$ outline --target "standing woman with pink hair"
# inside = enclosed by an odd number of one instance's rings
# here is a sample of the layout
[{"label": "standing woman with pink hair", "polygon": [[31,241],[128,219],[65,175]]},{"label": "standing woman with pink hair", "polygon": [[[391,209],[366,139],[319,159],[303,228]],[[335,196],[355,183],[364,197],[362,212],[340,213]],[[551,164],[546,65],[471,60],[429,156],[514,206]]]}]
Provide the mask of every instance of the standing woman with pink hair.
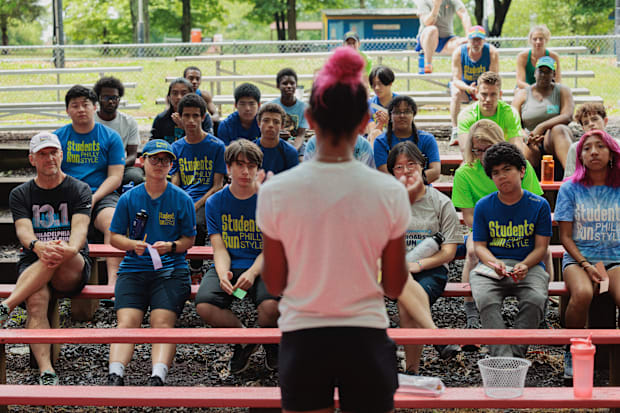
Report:
[{"label": "standing woman with pink hair", "polygon": [[[279,373],[283,411],[334,412],[334,387],[339,389],[340,408],[344,411],[388,412],[394,409],[393,398],[397,386],[397,362],[394,343],[387,335],[388,320],[383,295],[394,298],[399,296],[409,276],[405,260],[405,234],[410,220],[409,197],[415,197],[423,187],[419,173],[404,179],[405,185],[388,175],[371,169],[353,158],[353,150],[358,136],[366,127],[368,120],[367,92],[361,77],[366,62],[352,48],[338,48],[314,80],[306,118],[316,134],[317,154],[313,159],[271,178],[258,192],[257,221],[263,235],[264,263],[262,277],[271,295],[280,296],[278,325],[282,332],[279,361]],[[378,281],[379,257],[381,261],[382,278]]]},{"label": "standing woman with pink hair", "polygon": [[[620,145],[606,132],[594,129],[582,136],[577,146],[576,170],[573,176],[561,186],[558,194],[555,211],[555,220],[559,222],[561,242],[566,250],[562,263],[563,277],[570,294],[565,316],[566,328],[585,328],[589,307],[593,297],[598,291],[601,284],[609,281],[609,291],[616,304],[620,306]],[[572,365],[569,351],[565,352],[565,378],[572,378]],[[607,275],[594,265],[600,262],[604,265]]]}]

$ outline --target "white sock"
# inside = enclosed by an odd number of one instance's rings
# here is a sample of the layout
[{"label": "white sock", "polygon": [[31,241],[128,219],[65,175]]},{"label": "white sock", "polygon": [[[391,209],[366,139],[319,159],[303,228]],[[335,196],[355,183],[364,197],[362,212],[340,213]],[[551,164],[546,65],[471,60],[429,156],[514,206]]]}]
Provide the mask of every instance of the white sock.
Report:
[{"label": "white sock", "polygon": [[168,366],[166,364],[162,363],[156,363],[153,367],[152,372],[152,376],[157,376],[161,378],[163,382],[165,382],[168,370]]},{"label": "white sock", "polygon": [[116,374],[121,377],[123,377],[124,373],[125,367],[122,363],[118,362],[113,362],[109,363],[109,373],[112,374],[112,373]]}]

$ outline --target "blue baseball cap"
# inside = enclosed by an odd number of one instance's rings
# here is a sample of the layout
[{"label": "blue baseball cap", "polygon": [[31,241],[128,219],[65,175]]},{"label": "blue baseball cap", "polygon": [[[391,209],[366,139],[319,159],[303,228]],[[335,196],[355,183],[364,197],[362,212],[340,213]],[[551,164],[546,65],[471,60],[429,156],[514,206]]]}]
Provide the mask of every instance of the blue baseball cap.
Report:
[{"label": "blue baseball cap", "polygon": [[171,145],[167,141],[160,139],[155,139],[147,142],[143,149],[142,154],[144,156],[151,156],[160,153],[164,152],[170,154],[175,161],[176,157],[172,150]]},{"label": "blue baseball cap", "polygon": [[544,56],[544,57],[539,58],[536,64],[536,68],[543,66],[547,67],[554,71],[556,70],[556,63],[554,59],[548,56]]}]

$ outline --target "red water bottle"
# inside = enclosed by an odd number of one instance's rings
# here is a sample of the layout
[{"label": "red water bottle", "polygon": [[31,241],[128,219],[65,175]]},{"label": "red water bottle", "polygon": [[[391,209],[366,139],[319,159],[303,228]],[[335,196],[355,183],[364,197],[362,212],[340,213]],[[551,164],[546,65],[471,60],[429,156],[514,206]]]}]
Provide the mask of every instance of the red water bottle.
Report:
[{"label": "red water bottle", "polygon": [[573,389],[575,397],[584,398],[591,398],[593,387],[593,374],[595,347],[591,341],[591,335],[587,338],[572,338],[570,350],[572,355],[573,375]]}]

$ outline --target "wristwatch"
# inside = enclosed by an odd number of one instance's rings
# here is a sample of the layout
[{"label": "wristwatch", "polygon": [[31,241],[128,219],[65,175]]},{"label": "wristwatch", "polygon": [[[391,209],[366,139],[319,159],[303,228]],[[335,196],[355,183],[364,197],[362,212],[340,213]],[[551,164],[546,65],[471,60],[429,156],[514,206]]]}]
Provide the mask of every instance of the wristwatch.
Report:
[{"label": "wristwatch", "polygon": [[170,252],[172,253],[176,253],[176,250],[177,246],[176,241],[173,241],[171,244],[171,248]]},{"label": "wristwatch", "polygon": [[32,251],[33,251],[35,246],[36,242],[38,242],[38,238],[37,240],[36,238],[32,240],[29,245],[29,249]]}]

